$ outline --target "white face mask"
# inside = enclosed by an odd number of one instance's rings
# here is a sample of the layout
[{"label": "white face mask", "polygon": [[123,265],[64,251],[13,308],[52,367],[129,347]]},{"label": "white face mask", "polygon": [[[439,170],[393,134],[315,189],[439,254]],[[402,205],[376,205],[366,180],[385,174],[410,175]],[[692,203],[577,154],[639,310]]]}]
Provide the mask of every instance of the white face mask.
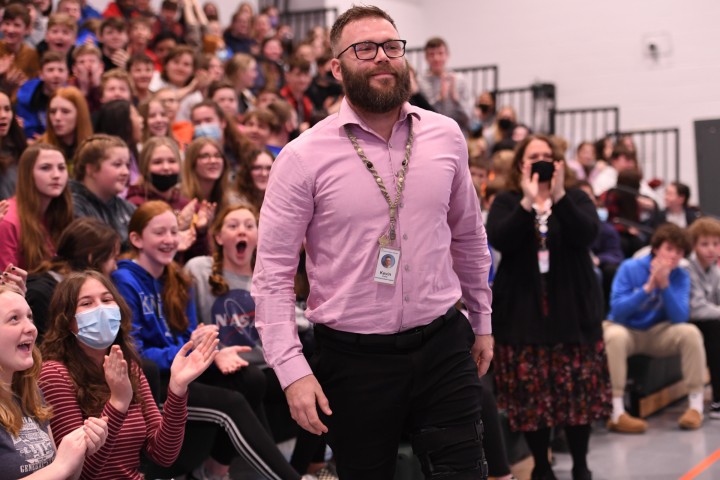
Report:
[{"label": "white face mask", "polygon": [[76,336],[79,341],[91,348],[103,350],[108,348],[114,342],[120,327],[121,313],[118,305],[101,305],[92,309],[76,314],[75,317],[77,322],[78,330]]}]

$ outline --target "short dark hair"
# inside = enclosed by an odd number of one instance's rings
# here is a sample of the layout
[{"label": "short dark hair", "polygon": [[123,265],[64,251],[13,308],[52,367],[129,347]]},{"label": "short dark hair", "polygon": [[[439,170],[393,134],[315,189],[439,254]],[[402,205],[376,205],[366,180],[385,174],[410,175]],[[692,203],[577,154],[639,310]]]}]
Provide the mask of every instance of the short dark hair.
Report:
[{"label": "short dark hair", "polygon": [[428,39],[424,47],[424,51],[435,48],[444,47],[447,49],[447,43],[440,37],[433,37],[429,39]]},{"label": "short dark hair", "polygon": [[291,72],[296,69],[300,71],[300,73],[310,73],[311,69],[311,65],[309,61],[304,58],[295,55],[290,58],[286,64],[287,72]]},{"label": "short dark hair", "polygon": [[235,89],[234,85],[229,80],[224,79],[220,80],[211,82],[208,88],[208,93],[207,98],[212,99],[215,93],[219,90],[226,89],[230,89],[234,91]]},{"label": "short dark hair", "polygon": [[687,207],[691,193],[691,191],[688,185],[675,181],[668,184],[674,186],[676,190],[678,195],[683,197],[683,207]]},{"label": "short dark hair", "polygon": [[650,243],[653,252],[666,242],[684,251],[684,254],[687,255],[692,251],[692,245],[689,236],[685,229],[671,223],[665,223],[658,227],[652,237]]},{"label": "short dark hair", "polygon": [[63,64],[67,65],[67,60],[65,55],[60,52],[55,51],[51,51],[47,50],[42,56],[40,62],[41,69],[46,65],[50,63],[57,62],[63,63]]},{"label": "short dark hair", "polygon": [[397,29],[395,22],[385,11],[375,6],[364,6],[353,6],[341,14],[334,23],[331,29],[330,38],[331,47],[334,55],[337,55],[337,50],[339,46],[340,38],[343,30],[348,24],[365,18],[381,18],[390,22],[393,28]]},{"label": "short dark hair", "polygon": [[622,156],[624,156],[629,159],[635,161],[637,164],[637,158],[635,152],[629,149],[623,144],[616,144],[613,148],[610,159],[614,160]]},{"label": "short dark hair", "polygon": [[119,17],[110,17],[103,20],[100,26],[99,32],[102,34],[106,28],[112,28],[121,32],[126,32],[128,29],[128,25],[125,20]]},{"label": "short dark hair", "polygon": [[131,55],[126,65],[126,70],[129,72],[132,66],[136,64],[148,64],[154,66],[154,60],[145,53],[140,52],[135,54]]},{"label": "short dark hair", "polygon": [[30,25],[31,19],[28,7],[20,3],[12,3],[6,7],[3,13],[2,21],[11,21],[17,19],[22,20],[26,27]]}]

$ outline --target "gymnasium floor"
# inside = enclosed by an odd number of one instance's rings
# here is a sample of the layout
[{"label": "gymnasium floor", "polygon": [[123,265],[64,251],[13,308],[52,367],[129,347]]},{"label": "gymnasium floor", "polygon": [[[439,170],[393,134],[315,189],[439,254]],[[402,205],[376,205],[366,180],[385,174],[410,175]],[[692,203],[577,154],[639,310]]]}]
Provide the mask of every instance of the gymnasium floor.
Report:
[{"label": "gymnasium floor", "polygon": [[[686,401],[682,400],[648,418],[649,428],[644,435],[627,435],[610,433],[603,427],[594,428],[591,438],[589,465],[595,480],[720,480],[720,420],[705,419],[704,427],[696,431],[682,431],[677,426],[676,421],[686,407]],[[556,453],[553,468],[558,480],[571,480],[571,459],[568,453]],[[259,475],[253,473],[239,461],[232,466],[233,480],[263,480]],[[528,459],[512,467],[517,480],[529,480],[533,460]],[[288,452],[293,446],[287,444]]]}]

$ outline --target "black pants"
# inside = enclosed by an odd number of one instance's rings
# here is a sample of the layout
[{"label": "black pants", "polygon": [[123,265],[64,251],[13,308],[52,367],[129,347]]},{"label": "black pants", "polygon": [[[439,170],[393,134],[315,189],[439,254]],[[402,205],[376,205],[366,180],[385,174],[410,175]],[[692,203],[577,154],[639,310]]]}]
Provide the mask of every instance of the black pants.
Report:
[{"label": "black pants", "polygon": [[481,378],[482,392],[481,400],[482,418],[484,430],[484,439],[490,439],[483,444],[488,466],[488,475],[495,477],[499,477],[507,475],[511,473],[506,451],[505,446],[505,440],[501,428],[500,419],[497,407],[494,391],[494,382],[492,374],[489,373]]},{"label": "black pants", "polygon": [[715,404],[720,402],[720,319],[714,319],[710,320],[691,320],[691,322],[698,327],[703,335],[708,367],[710,371],[712,391],[712,400]]},{"label": "black pants", "polygon": [[334,452],[340,477],[344,480],[391,480],[394,475],[399,442],[404,430],[412,435],[414,452],[420,458],[426,479],[485,479],[487,470],[482,449],[482,423],[480,419],[480,401],[481,389],[476,366],[470,353],[475,338],[468,321],[456,310],[441,327],[419,345],[408,346],[403,340],[400,347],[352,344],[340,340],[327,328],[315,328],[317,349],[311,363],[333,412],[330,417],[321,414],[321,419],[328,427],[327,439]]}]

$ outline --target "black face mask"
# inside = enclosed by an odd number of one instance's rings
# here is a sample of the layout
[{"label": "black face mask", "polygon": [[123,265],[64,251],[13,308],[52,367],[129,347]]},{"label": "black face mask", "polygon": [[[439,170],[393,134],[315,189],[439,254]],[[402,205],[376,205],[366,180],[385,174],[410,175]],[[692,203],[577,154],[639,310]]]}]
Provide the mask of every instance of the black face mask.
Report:
[{"label": "black face mask", "polygon": [[165,175],[150,173],[150,179],[151,183],[155,189],[161,192],[165,192],[177,185],[179,177],[177,173]]},{"label": "black face mask", "polygon": [[511,120],[506,118],[502,118],[498,120],[498,125],[501,130],[505,131],[509,131],[513,129],[515,125],[515,123]]},{"label": "black face mask", "polygon": [[487,114],[490,110],[490,105],[484,104],[479,104],[478,107],[482,114]]},{"label": "black face mask", "polygon": [[551,180],[553,176],[555,169],[554,164],[555,163],[541,160],[536,162],[532,164],[531,169],[531,178],[536,172],[538,175],[538,182],[546,182]]}]

